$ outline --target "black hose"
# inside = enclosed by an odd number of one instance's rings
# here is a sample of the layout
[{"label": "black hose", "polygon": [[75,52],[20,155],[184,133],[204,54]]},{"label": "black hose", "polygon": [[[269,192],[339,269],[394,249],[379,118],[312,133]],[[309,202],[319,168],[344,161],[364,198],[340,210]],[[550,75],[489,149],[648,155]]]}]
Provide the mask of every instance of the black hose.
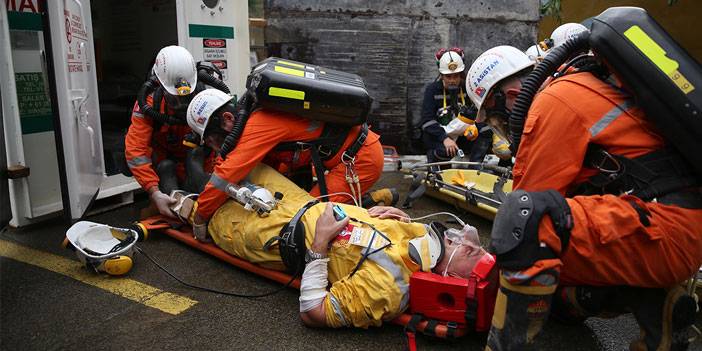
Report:
[{"label": "black hose", "polygon": [[548,54],[544,58],[529,75],[523,83],[519,94],[509,117],[509,124],[510,134],[512,141],[510,148],[513,155],[517,155],[517,151],[519,146],[524,126],[524,122],[534,97],[539,90],[544,81],[549,77],[574,53],[588,49],[588,45],[589,32],[585,32],[574,38],[569,40],[562,45],[555,48]]},{"label": "black hose", "polygon": [[230,95],[230,90],[226,84],[221,80],[215,77],[210,74],[205,70],[198,70],[198,80],[214,88],[224,92]]},{"label": "black hose", "polygon": [[[165,114],[159,112],[159,108],[153,108],[159,105],[161,99],[157,100],[155,99],[156,95],[163,96],[162,92],[157,95],[156,91],[162,89],[158,79],[154,74],[143,84],[137,95],[137,101],[142,112],[143,113],[151,118],[157,123],[171,125],[184,125],[188,122],[183,118],[177,118],[177,117]],[[149,105],[146,101],[146,97],[153,92],[154,94],[154,99],[152,99],[153,104]]]},{"label": "black hose", "polygon": [[[158,107],[163,96],[163,88],[155,75],[152,75],[142,86],[138,93],[137,100],[142,113],[148,116],[158,123],[170,125],[187,125],[187,120],[182,116],[175,116],[161,113]],[[198,70],[198,81],[229,94],[230,92],[229,88],[222,80],[218,79],[210,74],[205,70]],[[147,104],[146,97],[154,92],[153,105]],[[197,94],[201,89],[197,89],[192,94]],[[197,85],[204,87],[204,85]]]},{"label": "black hose", "polygon": [[255,103],[255,97],[247,91],[237,103],[235,111],[235,122],[233,128],[225,138],[220,150],[220,155],[222,159],[226,159],[227,155],[236,147],[249,117],[251,111]]}]

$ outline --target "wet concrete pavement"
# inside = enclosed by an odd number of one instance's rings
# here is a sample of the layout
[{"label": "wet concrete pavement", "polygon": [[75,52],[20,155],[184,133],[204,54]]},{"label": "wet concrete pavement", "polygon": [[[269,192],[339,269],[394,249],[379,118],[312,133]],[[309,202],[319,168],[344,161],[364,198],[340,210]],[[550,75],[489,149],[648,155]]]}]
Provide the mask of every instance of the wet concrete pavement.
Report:
[{"label": "wet concrete pavement", "polygon": [[[405,338],[401,327],[390,324],[366,330],[352,329],[319,330],[305,327],[298,318],[298,291],[287,289],[273,296],[259,299],[245,299],[214,294],[188,288],[174,281],[137,252],[134,267],[127,278],[197,301],[195,305],[175,316],[51,271],[4,257],[0,257],[0,350],[96,349],[101,350],[141,349],[206,350],[242,349],[251,350],[289,349],[398,350],[405,348]],[[277,284],[231,266],[157,233],[138,246],[176,275],[189,282],[223,290],[245,293],[259,293],[278,288]],[[566,326],[553,322],[548,324],[538,345],[541,350],[623,350],[638,334],[638,329],[630,315],[611,320],[592,319],[580,326]],[[8,231],[0,235],[0,245],[14,243],[75,260],[73,253],[59,247],[69,224],[57,219],[34,227]],[[418,350],[482,350],[485,334],[475,334],[456,340],[448,341],[418,336]],[[120,226],[136,219],[140,208],[146,205],[146,197],[139,196],[136,204],[87,218],[93,221]],[[448,209],[445,204],[426,197],[419,200],[409,212],[413,217]],[[386,173],[376,187],[397,186],[404,191],[410,182],[398,173]],[[486,244],[491,222],[463,212],[460,216],[477,227]],[[702,350],[702,344],[698,341],[689,349]]]}]

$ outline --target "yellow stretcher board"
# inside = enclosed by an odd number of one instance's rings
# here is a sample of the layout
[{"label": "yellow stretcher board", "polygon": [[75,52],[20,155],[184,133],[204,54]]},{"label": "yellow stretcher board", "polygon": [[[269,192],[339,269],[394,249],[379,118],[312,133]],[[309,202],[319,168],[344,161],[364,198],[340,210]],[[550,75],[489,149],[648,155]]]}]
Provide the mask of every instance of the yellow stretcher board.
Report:
[{"label": "yellow stretcher board", "polygon": [[[441,175],[443,181],[452,185],[460,187],[469,191],[477,191],[491,197],[496,200],[498,200],[494,193],[495,184],[500,180],[500,177],[493,174],[482,171],[463,169],[445,169]],[[466,200],[465,194],[457,192],[452,189],[439,185],[428,183],[426,194],[439,200],[443,201],[489,220],[493,220],[497,212],[497,207],[479,201],[475,205]],[[507,179],[501,189],[506,193],[512,192],[512,179]]]}]

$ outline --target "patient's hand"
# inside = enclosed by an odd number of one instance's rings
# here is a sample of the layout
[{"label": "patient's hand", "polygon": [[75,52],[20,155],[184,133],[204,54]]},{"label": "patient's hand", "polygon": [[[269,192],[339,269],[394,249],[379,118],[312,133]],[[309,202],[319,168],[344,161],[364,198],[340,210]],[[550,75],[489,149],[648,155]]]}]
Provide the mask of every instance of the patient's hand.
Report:
[{"label": "patient's hand", "polygon": [[394,219],[409,223],[410,221],[410,217],[408,214],[397,208],[389,206],[374,206],[367,211],[373,217],[377,217],[381,219],[391,218]]},{"label": "patient's hand", "polygon": [[340,221],[336,220],[333,214],[333,208],[331,203],[327,203],[326,207],[324,211],[317,220],[316,224],[315,235],[311,249],[313,252],[325,254],[328,250],[328,245],[340,232],[349,222],[349,216],[346,217]]}]

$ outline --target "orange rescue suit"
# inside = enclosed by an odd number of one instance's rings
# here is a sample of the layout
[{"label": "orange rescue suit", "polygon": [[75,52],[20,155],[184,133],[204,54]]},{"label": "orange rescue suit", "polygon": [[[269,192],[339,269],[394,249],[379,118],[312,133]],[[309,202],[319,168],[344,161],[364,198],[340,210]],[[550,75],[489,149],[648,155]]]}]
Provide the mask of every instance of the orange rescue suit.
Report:
[{"label": "orange rescue suit", "polygon": [[[145,191],[159,184],[159,178],[155,170],[157,164],[167,158],[177,161],[176,174],[180,183],[185,180],[185,168],[184,163],[186,151],[190,148],[182,144],[183,137],[192,130],[186,125],[171,125],[161,124],[158,130],[154,130],[154,122],[152,118],[146,115],[141,111],[137,102],[132,110],[131,123],[125,138],[125,154],[128,165],[134,177]],[[175,112],[165,107],[165,102],[157,109],[172,116]],[[205,171],[210,172],[212,168],[210,157],[205,166]],[[147,104],[153,105],[153,98],[150,94],[146,99]]]},{"label": "orange rescue suit", "polygon": [[[292,114],[264,109],[260,109],[251,113],[237,145],[228,155],[225,160],[218,162],[208,183],[198,199],[197,214],[204,219],[209,219],[212,215],[226,200],[227,196],[224,190],[227,184],[240,182],[259,162],[263,161],[276,169],[283,157],[277,157],[287,152],[272,151],[278,144],[295,141],[312,141],[320,137],[325,124]],[[366,192],[379,178],[382,172],[384,156],[378,135],[369,130],[365,142],[356,155],[354,168],[359,178],[362,192]],[[328,171],[325,177],[328,193],[351,192],[346,179],[346,167],[341,161],[342,152],[353,144],[358,137],[360,125],[351,128],[339,152],[323,164]],[[292,164],[293,168],[311,167],[310,151],[306,151]],[[333,195],[328,198],[335,202],[349,202],[350,198],[343,195]],[[313,196],[319,196],[320,192],[318,184],[309,192]]]},{"label": "orange rescue suit", "polygon": [[[652,202],[646,202],[629,195],[604,195],[600,196],[577,196],[567,199],[574,221],[570,242],[564,254],[560,253],[561,244],[549,218],[543,217],[539,227],[539,239],[560,255],[560,259],[543,260],[526,270],[529,275],[551,268],[561,269],[561,283],[565,285],[624,285],[644,287],[667,287],[691,277],[702,264],[702,210],[684,208]],[[630,96],[588,73],[575,73],[555,80],[537,95],[529,111],[514,168],[514,188],[529,191],[558,190],[563,196],[595,173],[582,167],[589,142],[598,144],[610,153],[634,158],[664,147],[664,140],[645,119],[644,112],[636,106]],[[628,201],[634,201],[650,215],[650,224],[647,228],[640,222],[639,215]]]}]

